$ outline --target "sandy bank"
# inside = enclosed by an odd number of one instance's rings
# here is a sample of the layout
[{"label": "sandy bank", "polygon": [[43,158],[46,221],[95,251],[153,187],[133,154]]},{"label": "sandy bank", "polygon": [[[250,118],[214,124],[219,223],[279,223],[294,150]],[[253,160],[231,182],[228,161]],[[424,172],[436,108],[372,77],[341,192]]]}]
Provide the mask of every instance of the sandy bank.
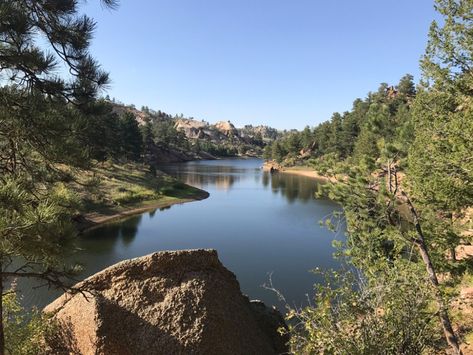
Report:
[{"label": "sandy bank", "polygon": [[296,175],[303,176],[319,180],[320,181],[326,181],[337,182],[337,179],[333,177],[328,177],[320,174],[312,168],[306,166],[284,167],[274,162],[265,162],[263,166],[263,171],[270,171],[272,166],[278,173],[282,173]]},{"label": "sandy bank", "polygon": [[282,173],[296,175],[308,177],[323,181],[328,181],[335,182],[338,180],[334,178],[321,175],[316,171],[312,169],[308,168],[294,167],[292,168],[285,168],[284,170],[280,171]]}]

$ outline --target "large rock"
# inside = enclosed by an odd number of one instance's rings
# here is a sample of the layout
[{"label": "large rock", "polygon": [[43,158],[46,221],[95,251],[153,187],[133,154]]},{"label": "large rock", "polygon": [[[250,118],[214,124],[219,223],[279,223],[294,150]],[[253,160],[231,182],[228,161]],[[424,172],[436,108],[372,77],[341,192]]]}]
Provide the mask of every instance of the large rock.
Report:
[{"label": "large rock", "polygon": [[45,308],[45,312],[51,312],[60,324],[60,333],[52,345],[54,353],[95,354],[273,354],[286,352],[285,340],[278,335],[277,328],[285,325],[282,317],[274,310],[269,309],[259,302],[251,303],[241,292],[236,277],[221,264],[215,250],[190,250],[188,251],[162,252],[121,262],[94,275],[78,285],[95,291],[91,294],[63,295]]},{"label": "large rock", "polygon": [[187,138],[197,139],[197,138],[201,139],[205,137],[204,129],[208,127],[208,124],[204,122],[190,119],[186,119],[182,118],[183,119],[178,119],[175,123],[175,128],[181,131],[185,134]]},{"label": "large rock", "polygon": [[227,136],[232,136],[237,137],[239,134],[238,130],[235,127],[230,121],[220,121],[215,124],[215,128],[222,133]]}]

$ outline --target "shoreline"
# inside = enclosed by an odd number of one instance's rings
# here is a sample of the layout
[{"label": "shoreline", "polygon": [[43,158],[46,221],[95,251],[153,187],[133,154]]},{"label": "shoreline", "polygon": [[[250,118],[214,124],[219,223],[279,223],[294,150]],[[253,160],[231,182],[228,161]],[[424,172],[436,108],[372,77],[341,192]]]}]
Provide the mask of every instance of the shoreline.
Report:
[{"label": "shoreline", "polygon": [[334,177],[328,177],[320,174],[315,170],[309,167],[304,166],[286,167],[288,168],[269,162],[264,162],[263,169],[265,171],[270,171],[271,167],[276,168],[276,173],[281,173],[301,176],[308,177],[317,180],[325,182],[337,182],[337,179]]},{"label": "shoreline", "polygon": [[140,203],[126,207],[121,211],[116,211],[116,213],[110,214],[104,214],[97,212],[89,212],[80,216],[80,220],[76,221],[78,230],[81,234],[102,226],[106,224],[116,222],[138,214],[141,214],[152,210],[170,207],[174,205],[192,202],[201,201],[208,198],[210,195],[207,191],[199,189],[200,190],[188,196],[189,197],[167,199],[144,201]]},{"label": "shoreline", "polygon": [[300,168],[294,167],[296,168],[286,168],[283,170],[277,172],[288,174],[302,176],[326,182],[334,182],[338,181],[334,178],[321,175],[315,170],[308,168]]}]

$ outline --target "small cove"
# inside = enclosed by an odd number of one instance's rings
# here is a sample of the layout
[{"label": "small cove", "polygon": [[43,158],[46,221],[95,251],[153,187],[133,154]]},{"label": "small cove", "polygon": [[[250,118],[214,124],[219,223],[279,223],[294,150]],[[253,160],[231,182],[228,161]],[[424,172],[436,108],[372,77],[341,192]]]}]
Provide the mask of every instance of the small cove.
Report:
[{"label": "small cove", "polygon": [[[307,294],[312,294],[313,284],[322,280],[308,270],[315,268],[337,268],[340,262],[333,258],[334,249],[331,242],[335,239],[344,239],[343,230],[335,234],[320,226],[319,221],[341,207],[330,200],[314,198],[317,181],[308,177],[285,174],[270,174],[261,170],[262,159],[228,159],[227,160],[201,161],[163,165],[159,168],[188,184],[204,189],[210,193],[210,197],[205,200],[183,204],[148,212],[97,228],[86,233],[80,239],[81,251],[73,258],[85,265],[79,279],[89,276],[119,261],[163,250],[206,248],[216,249],[223,264],[237,275],[243,293],[254,299],[259,299],[268,304],[281,306],[274,293],[263,288],[262,284],[267,283],[271,273],[274,287],[281,291],[289,303],[299,305],[307,303]],[[44,289],[29,291],[30,284],[20,284],[24,291],[23,304],[43,307],[60,293]]]}]

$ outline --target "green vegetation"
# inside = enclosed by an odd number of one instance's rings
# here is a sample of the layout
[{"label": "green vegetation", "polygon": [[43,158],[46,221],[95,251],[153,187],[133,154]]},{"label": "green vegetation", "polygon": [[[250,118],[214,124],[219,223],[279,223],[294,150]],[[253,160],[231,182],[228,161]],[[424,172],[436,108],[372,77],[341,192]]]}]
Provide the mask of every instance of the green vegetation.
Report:
[{"label": "green vegetation", "polygon": [[35,309],[27,315],[19,303],[14,292],[7,295],[3,296],[3,310],[2,314],[5,327],[4,331],[6,343],[6,351],[10,354],[35,355],[39,353],[39,349],[43,349],[45,345],[44,339],[48,338],[52,338],[56,329],[56,324],[49,319],[39,310]]},{"label": "green vegetation", "polygon": [[[150,110],[119,106],[99,96],[109,83],[108,76],[88,52],[95,24],[89,17],[80,15],[77,1],[4,0],[0,4],[0,196],[0,353],[35,353],[38,343],[51,330],[37,311],[27,318],[7,288],[15,278],[37,278],[49,286],[74,291],[69,279],[77,270],[76,265],[65,265],[64,258],[75,251],[74,238],[78,234],[71,217],[86,213],[92,219],[119,214],[129,209],[172,203],[182,198],[202,196],[202,191],[187,186],[157,172],[153,164],[162,150],[229,156],[264,153],[264,157],[288,165],[309,164],[322,173],[339,179],[321,186],[320,194],[343,204],[343,214],[331,218],[346,218],[347,241],[338,254],[358,270],[361,276],[333,274],[325,286],[316,288],[315,307],[291,309],[290,316],[301,321],[290,328],[292,351],[304,353],[368,354],[416,353],[435,351],[448,345],[459,355],[461,337],[471,338],[473,323],[458,310],[449,307],[460,286],[472,284],[472,261],[457,258],[456,249],[460,243],[472,243],[464,222],[473,204],[473,0],[436,0],[436,7],[445,21],[432,24],[425,56],[422,60],[423,79],[416,88],[411,75],[405,75],[395,87],[384,84],[365,98],[355,100],[350,112],[334,113],[330,120],[310,129],[280,133],[267,127],[247,126],[239,131],[228,122],[223,122],[220,130],[207,124],[178,129],[175,123],[184,118]],[[102,0],[105,7],[112,8],[117,4],[112,0]]]},{"label": "green vegetation", "polygon": [[63,172],[73,177],[69,183],[61,185],[78,201],[76,213],[82,214],[94,219],[104,219],[135,208],[144,208],[157,205],[164,206],[183,199],[202,198],[207,195],[204,191],[185,184],[168,175],[161,172],[157,173],[151,169],[138,163],[129,162],[125,164],[118,164],[111,162],[104,162],[86,170],[64,167]]},{"label": "green vegetation", "polygon": [[160,160],[161,152],[171,150],[186,156],[198,158],[227,157],[232,157],[246,155],[256,155],[261,156],[263,147],[274,140],[278,136],[278,132],[271,128],[263,126],[255,127],[248,125],[241,129],[237,129],[228,121],[229,132],[203,121],[198,121],[193,118],[186,118],[182,115],[172,116],[160,111],[155,111],[143,106],[141,113],[130,107],[120,108],[130,110],[143,117],[141,128],[143,143],[143,156],[145,162],[152,163]]},{"label": "green vegetation", "polygon": [[383,83],[376,92],[370,92],[364,100],[356,99],[350,112],[341,113],[334,113],[331,119],[311,129],[307,126],[302,132],[294,131],[288,132],[284,137],[275,141],[264,149],[264,158],[275,160],[286,165],[296,165],[303,164],[310,160],[318,159],[325,160],[329,157],[334,157],[338,162],[349,158],[354,163],[359,163],[365,155],[377,160],[380,156],[382,147],[378,144],[386,146],[394,143],[399,150],[400,158],[407,154],[400,149],[407,146],[412,140],[411,106],[416,94],[412,75],[405,75],[395,87],[391,87]]},{"label": "green vegetation", "polygon": [[[155,169],[141,167],[130,162],[143,160],[143,148],[146,144],[135,116],[126,112],[117,113],[109,102],[97,98],[108,83],[108,76],[88,52],[91,38],[96,25],[89,17],[80,15],[77,1],[11,1],[0,2],[0,259],[0,313],[0,353],[30,353],[32,348],[25,341],[39,336],[42,326],[37,314],[32,314],[30,323],[20,315],[21,311],[12,301],[6,288],[17,278],[35,278],[48,286],[78,292],[70,285],[76,282],[70,278],[78,271],[77,265],[66,265],[65,258],[75,251],[75,237],[78,231],[72,220],[73,214],[89,212],[91,208],[102,214],[112,214],[145,203],[169,203],[190,195],[199,196],[200,190],[190,188],[163,175],[156,176]],[[105,7],[112,8],[117,4],[112,0],[102,0]],[[111,160],[120,161],[119,165],[105,162]]]},{"label": "green vegetation", "polygon": [[[396,265],[366,282],[358,280],[349,272],[325,274],[325,286],[317,285],[313,304],[318,306],[291,310],[288,316],[290,321],[297,320],[291,329],[293,335],[290,342],[293,353],[362,354],[420,354],[436,346],[439,340],[435,319],[424,315],[429,306],[430,291],[421,271],[417,274],[410,272],[410,267]],[[356,285],[357,292],[353,292],[353,285]]]},{"label": "green vegetation", "polygon": [[[331,120],[311,129],[291,133],[265,150],[265,156],[287,164],[310,164],[320,173],[337,178],[338,182],[322,185],[319,194],[340,202],[343,207],[343,215],[334,215],[326,222],[329,227],[334,225],[332,218],[345,218],[347,227],[347,242],[340,248],[339,255],[356,268],[361,276],[339,275],[324,287],[316,289],[315,307],[291,309],[289,315],[301,321],[291,328],[293,351],[303,353],[365,354],[432,353],[448,345],[456,355],[461,353],[459,344],[473,329],[471,317],[452,307],[462,285],[471,285],[472,259],[457,259],[455,251],[459,244],[472,244],[471,236],[464,232],[469,228],[465,221],[473,202],[473,78],[470,71],[473,66],[473,0],[452,1],[436,0],[436,9],[445,17],[442,25],[433,22],[425,55],[422,60],[423,80],[415,90],[411,75],[405,75],[395,88],[382,84],[377,92],[371,93],[363,100],[356,100],[350,112],[333,115]],[[444,340],[440,336],[443,330]]]},{"label": "green vegetation", "polygon": [[[77,1],[63,1],[55,5],[46,1],[1,1],[0,6],[0,72],[2,85],[0,89],[0,246],[0,291],[3,296],[5,292],[4,287],[9,281],[22,277],[34,277],[49,285],[64,288],[66,284],[63,279],[76,271],[76,267],[65,267],[62,261],[65,255],[74,250],[73,243],[74,229],[71,223],[70,212],[76,202],[59,184],[65,178],[57,168],[57,164],[86,167],[90,164],[90,154],[95,150],[98,140],[90,135],[90,128],[101,115],[96,109],[95,98],[108,82],[108,75],[102,71],[88,52],[89,43],[95,24],[89,17],[78,15]],[[5,329],[2,316],[0,324],[0,354],[5,353]],[[67,67],[69,75],[62,78],[57,74],[62,64]],[[114,1],[104,0],[104,5],[113,7]],[[2,296],[0,306],[3,315]]]}]

